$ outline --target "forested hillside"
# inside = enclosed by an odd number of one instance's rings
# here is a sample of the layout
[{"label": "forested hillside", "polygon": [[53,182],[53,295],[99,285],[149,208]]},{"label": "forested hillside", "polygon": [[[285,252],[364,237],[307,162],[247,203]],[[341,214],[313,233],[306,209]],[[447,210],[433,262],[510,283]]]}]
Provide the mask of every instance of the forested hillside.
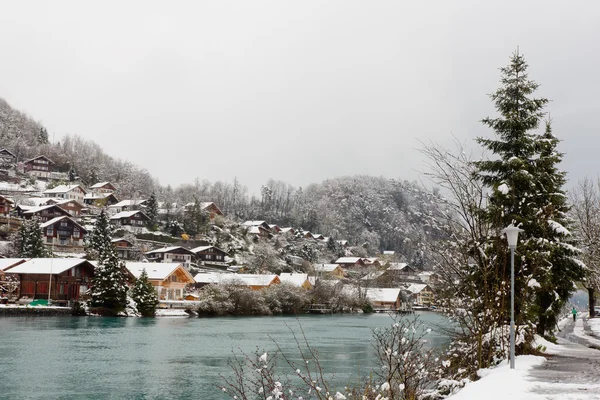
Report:
[{"label": "forested hillside", "polygon": [[89,184],[101,181],[110,181],[118,187],[118,195],[120,199],[148,197],[154,192],[158,201],[164,204],[185,204],[196,200],[215,202],[228,217],[235,220],[258,219],[282,226],[292,226],[340,239],[348,240],[354,245],[364,246],[367,253],[373,254],[383,250],[395,250],[401,253],[404,259],[418,266],[423,264],[424,214],[430,214],[439,202],[439,197],[417,184],[404,181],[366,176],[359,176],[335,178],[303,188],[293,186],[281,181],[268,180],[262,188],[259,196],[250,196],[246,187],[236,179],[230,182],[210,182],[210,176],[201,176],[192,184],[185,184],[178,187],[162,186],[145,170],[127,161],[114,159],[108,155],[94,142],[75,135],[58,138],[54,144],[49,141],[50,135],[42,125],[23,113],[13,109],[6,101],[0,99],[0,148],[4,147],[16,154],[20,162],[40,154],[46,155],[55,162],[59,171],[67,172],[74,169],[77,176]]}]

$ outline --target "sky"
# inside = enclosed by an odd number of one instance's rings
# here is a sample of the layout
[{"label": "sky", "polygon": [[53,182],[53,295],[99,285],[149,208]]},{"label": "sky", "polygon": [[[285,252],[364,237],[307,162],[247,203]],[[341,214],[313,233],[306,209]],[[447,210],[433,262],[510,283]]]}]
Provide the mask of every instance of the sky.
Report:
[{"label": "sky", "polygon": [[499,86],[499,70],[518,47],[530,65],[530,77],[541,84],[538,94],[552,99],[547,109],[554,122],[554,133],[563,140],[560,150],[566,153],[563,165],[571,181],[599,175],[600,157],[595,156],[600,144],[596,119],[600,53],[600,2],[532,1],[334,1],[119,1],[89,2],[53,1],[3,2],[0,17],[0,97],[44,124],[56,141],[66,134],[76,134],[96,142],[110,155],[133,162],[150,171],[163,184],[177,185],[199,179],[231,181],[235,177],[254,192],[270,178],[301,186],[339,176],[362,174],[417,180],[425,168],[420,142],[436,142],[448,147],[455,137],[477,150],[473,138],[492,134],[479,120],[496,112],[487,95]]}]

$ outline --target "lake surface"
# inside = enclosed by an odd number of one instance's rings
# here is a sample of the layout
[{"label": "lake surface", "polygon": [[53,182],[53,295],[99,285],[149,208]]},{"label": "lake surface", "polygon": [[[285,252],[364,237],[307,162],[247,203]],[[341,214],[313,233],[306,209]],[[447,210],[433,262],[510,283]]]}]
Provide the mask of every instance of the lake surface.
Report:
[{"label": "lake surface", "polygon": [[[205,400],[226,398],[216,387],[220,384],[222,375],[230,375],[226,361],[241,350],[252,353],[258,348],[273,353],[276,347],[269,336],[276,340],[286,354],[293,360],[300,360],[296,345],[286,323],[297,332],[299,320],[312,347],[317,349],[326,372],[335,372],[335,382],[341,387],[356,380],[358,370],[364,373],[372,369],[373,351],[370,341],[372,328],[391,325],[392,321],[389,315],[375,314],[371,315],[313,315],[289,317],[159,318],[150,319],[130,318],[66,317],[0,317],[0,399],[194,399]],[[443,322],[443,318],[435,313],[424,312],[420,314],[421,321],[432,326]],[[427,338],[433,347],[447,344],[447,338],[433,331]]]}]

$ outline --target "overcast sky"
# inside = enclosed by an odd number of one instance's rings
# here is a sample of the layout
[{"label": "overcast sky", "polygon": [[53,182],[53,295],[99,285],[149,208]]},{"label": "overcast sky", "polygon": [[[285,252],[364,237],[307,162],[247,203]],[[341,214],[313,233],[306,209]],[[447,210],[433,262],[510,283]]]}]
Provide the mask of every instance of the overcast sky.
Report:
[{"label": "overcast sky", "polygon": [[491,133],[477,121],[495,111],[487,96],[498,87],[499,70],[518,46],[530,64],[530,76],[542,85],[538,93],[552,100],[548,108],[554,122],[555,134],[564,140],[561,148],[566,154],[564,166],[571,180],[597,175],[600,165],[597,113],[600,82],[600,2],[543,1],[279,1],[146,1],[90,2],[86,1],[3,2],[0,12],[0,97],[42,122],[57,139],[70,132],[98,142],[111,156],[127,159],[147,169],[163,184],[175,185],[196,179],[231,180],[235,177],[254,191],[270,177],[303,186],[337,176],[367,174],[413,180],[423,168],[419,139],[450,143],[452,135],[464,140]]}]

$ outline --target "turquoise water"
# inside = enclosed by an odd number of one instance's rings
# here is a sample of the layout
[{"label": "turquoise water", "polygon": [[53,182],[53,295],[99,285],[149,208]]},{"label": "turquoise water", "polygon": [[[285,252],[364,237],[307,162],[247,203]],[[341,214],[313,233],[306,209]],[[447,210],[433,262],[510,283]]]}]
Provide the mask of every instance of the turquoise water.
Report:
[{"label": "turquoise water", "polygon": [[[9,317],[0,319],[0,399],[220,399],[224,396],[217,388],[223,375],[230,374],[226,361],[241,350],[252,353],[257,348],[273,353],[276,347],[269,337],[273,337],[290,358],[299,360],[297,349],[286,323],[297,331],[299,320],[311,345],[318,350],[326,372],[335,372],[335,382],[341,387],[357,379],[357,371],[368,372],[372,366],[371,330],[375,327],[391,325],[392,320],[386,314],[369,315],[335,315],[291,317],[241,317],[172,319],[168,318],[142,319],[134,318],[54,317]],[[421,313],[421,320],[428,324],[441,323],[443,318],[433,312]],[[433,347],[446,343],[446,338],[433,332],[428,338]]]}]

